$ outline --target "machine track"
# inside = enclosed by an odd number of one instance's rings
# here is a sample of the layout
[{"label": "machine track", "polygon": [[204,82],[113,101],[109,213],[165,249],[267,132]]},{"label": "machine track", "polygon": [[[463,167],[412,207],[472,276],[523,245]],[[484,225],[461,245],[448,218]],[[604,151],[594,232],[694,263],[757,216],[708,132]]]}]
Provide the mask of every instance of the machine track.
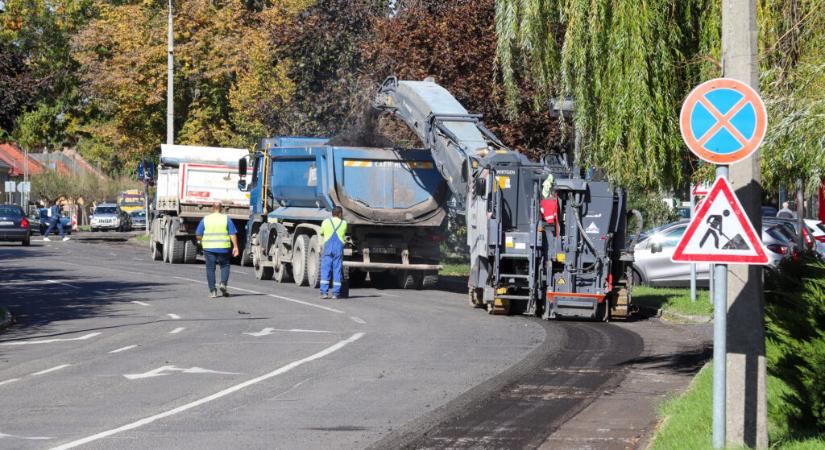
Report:
[{"label": "machine track", "polygon": [[520,363],[494,378],[472,389],[424,418],[417,420],[375,444],[371,448],[417,448],[452,449],[483,448],[488,449],[537,448],[559,427],[607,391],[617,386],[624,378],[626,371],[625,363],[639,356],[643,349],[643,341],[637,334],[611,324],[555,321],[543,322],[547,335],[544,342]]}]

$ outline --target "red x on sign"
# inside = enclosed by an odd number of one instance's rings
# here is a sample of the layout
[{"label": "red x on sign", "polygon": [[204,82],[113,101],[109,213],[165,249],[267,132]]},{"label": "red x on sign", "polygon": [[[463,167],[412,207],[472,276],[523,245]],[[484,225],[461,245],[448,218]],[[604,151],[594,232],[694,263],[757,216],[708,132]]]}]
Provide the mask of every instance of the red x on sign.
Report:
[{"label": "red x on sign", "polygon": [[763,102],[756,91],[746,84],[737,80],[721,78],[708,81],[697,86],[684,101],[680,116],[680,129],[684,140],[692,152],[705,161],[717,164],[730,164],[744,159],[759,147],[764,137],[767,127],[767,116]]}]

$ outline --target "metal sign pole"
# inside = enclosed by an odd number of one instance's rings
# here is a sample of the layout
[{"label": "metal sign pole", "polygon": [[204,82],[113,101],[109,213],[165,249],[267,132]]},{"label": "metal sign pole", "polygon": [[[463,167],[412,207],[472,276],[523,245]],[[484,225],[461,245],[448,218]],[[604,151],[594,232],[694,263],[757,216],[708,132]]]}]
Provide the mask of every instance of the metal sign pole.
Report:
[{"label": "metal sign pole", "polygon": [[[713,423],[712,427],[713,435],[712,439],[714,448],[724,448],[726,439],[726,333],[727,303],[727,264],[714,264],[713,269],[714,286],[713,295],[714,314],[713,373]],[[718,165],[716,169],[716,178],[728,178],[728,166]]]},{"label": "metal sign pole", "polygon": [[[691,302],[696,302],[696,276],[697,278],[696,269],[696,264],[691,262],[690,267],[690,296]],[[691,186],[690,194],[690,216],[692,220],[695,213],[695,199],[694,192],[695,186]]]}]

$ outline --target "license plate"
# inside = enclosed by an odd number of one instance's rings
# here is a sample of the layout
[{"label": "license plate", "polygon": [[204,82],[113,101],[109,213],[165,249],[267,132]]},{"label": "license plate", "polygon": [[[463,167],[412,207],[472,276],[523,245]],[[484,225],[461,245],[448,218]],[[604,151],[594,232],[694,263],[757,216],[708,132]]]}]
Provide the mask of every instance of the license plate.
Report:
[{"label": "license plate", "polygon": [[12,221],[0,221],[0,226],[5,226],[14,225],[14,222]]},{"label": "license plate", "polygon": [[396,249],[394,248],[370,248],[370,253],[375,254],[394,254],[396,253]]}]

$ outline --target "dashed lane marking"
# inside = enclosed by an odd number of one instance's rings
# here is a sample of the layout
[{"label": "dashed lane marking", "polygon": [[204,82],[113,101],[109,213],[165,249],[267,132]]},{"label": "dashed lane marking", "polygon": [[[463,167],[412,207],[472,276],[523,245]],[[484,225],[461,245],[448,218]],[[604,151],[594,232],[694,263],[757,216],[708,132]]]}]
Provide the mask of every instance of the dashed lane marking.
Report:
[{"label": "dashed lane marking", "polygon": [[69,287],[75,289],[80,289],[79,287],[63,282],[55,280],[47,279],[46,281],[53,284],[57,284]]},{"label": "dashed lane marking", "polygon": [[20,380],[20,378],[11,378],[13,379],[3,380],[5,381],[0,381],[0,385],[3,385],[12,383]]},{"label": "dashed lane marking", "polygon": [[0,345],[8,346],[19,345],[47,344],[52,343],[74,341],[88,340],[103,333],[99,332],[94,332],[75,338],[60,338],[39,340],[29,341],[24,341],[4,342],[0,343]]},{"label": "dashed lane marking", "polygon": [[66,450],[126,431],[138,428],[164,418],[169,417],[239,391],[253,385],[288,372],[300,366],[331,354],[362,338],[365,333],[358,333],[321,351],[307,357],[290,363],[263,375],[232,386],[216,393],[200,399],[166,411],[136,421],[113,429],[108,430],[54,447],[52,450]]},{"label": "dashed lane marking", "polygon": [[132,303],[143,306],[150,306],[149,304],[141,301],[134,300],[134,301],[130,302]]},{"label": "dashed lane marking", "polygon": [[169,334],[175,334],[179,333],[184,330],[185,330],[185,327],[178,327],[169,332]]},{"label": "dashed lane marking", "polygon": [[[343,314],[345,312],[337,309],[300,300],[273,294],[269,294],[244,288],[233,287],[229,289],[261,295],[265,295],[274,298],[320,309],[339,314]],[[174,276],[174,278],[201,284],[206,284],[208,283],[188,278]]]},{"label": "dashed lane marking", "polygon": [[181,319],[179,315],[172,313],[170,313],[166,315],[172,319],[175,320]]},{"label": "dashed lane marking", "polygon": [[355,322],[361,324],[366,324],[366,321],[356,316],[350,316],[350,319]]},{"label": "dashed lane marking", "polygon": [[0,440],[8,438],[26,440],[49,440],[54,438],[48,437],[33,437],[23,436],[8,434],[0,432]]},{"label": "dashed lane marking", "polygon": [[117,353],[132,349],[138,347],[138,345],[130,345],[128,346],[122,347],[111,351],[107,353]]},{"label": "dashed lane marking", "polygon": [[284,332],[307,333],[332,333],[331,331],[319,330],[297,329],[282,329],[270,328],[268,327],[258,332],[246,332],[242,333],[250,336],[259,337],[273,334],[275,332]]},{"label": "dashed lane marking", "polygon": [[59,370],[71,366],[71,364],[64,364],[52,368],[33,373],[32,375],[35,376],[41,375]]}]

